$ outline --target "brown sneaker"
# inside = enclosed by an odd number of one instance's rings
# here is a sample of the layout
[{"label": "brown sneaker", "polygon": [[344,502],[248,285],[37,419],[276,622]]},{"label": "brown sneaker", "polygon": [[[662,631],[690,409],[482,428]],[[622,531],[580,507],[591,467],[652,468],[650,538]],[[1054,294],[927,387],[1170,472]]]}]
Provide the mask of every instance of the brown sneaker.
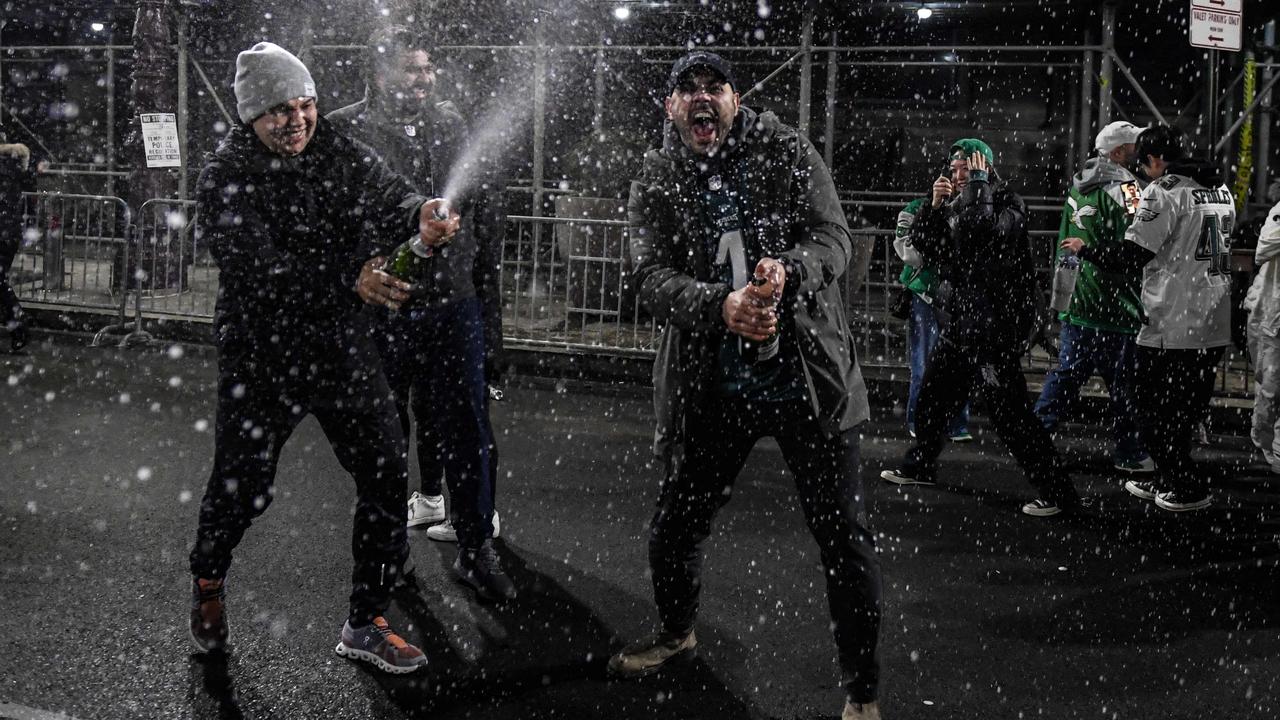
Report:
[{"label": "brown sneaker", "polygon": [[846,701],[842,715],[841,720],[881,720],[881,715],[878,708],[878,702],[874,701],[869,703],[854,703],[850,701]]},{"label": "brown sneaker", "polygon": [[696,653],[697,639],[693,630],[683,636],[675,635],[664,631],[629,644],[608,661],[608,670],[611,675],[620,678],[637,678],[646,676],[656,672],[665,664],[674,659],[689,659]]},{"label": "brown sneaker", "polygon": [[193,578],[192,589],[193,594],[190,627],[190,636],[198,652],[207,653],[224,650],[228,646],[230,634],[225,612],[225,581]]},{"label": "brown sneaker", "polygon": [[420,649],[404,640],[391,629],[385,618],[378,616],[368,625],[354,628],[349,621],[343,626],[335,652],[341,657],[368,662],[385,672],[395,674],[411,673],[427,665],[427,658]]}]

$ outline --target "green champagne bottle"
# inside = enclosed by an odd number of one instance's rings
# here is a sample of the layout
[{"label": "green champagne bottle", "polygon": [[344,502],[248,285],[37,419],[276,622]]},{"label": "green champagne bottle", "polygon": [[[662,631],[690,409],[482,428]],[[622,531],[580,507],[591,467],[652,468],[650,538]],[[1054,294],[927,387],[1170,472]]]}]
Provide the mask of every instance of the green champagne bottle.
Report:
[{"label": "green champagne bottle", "polygon": [[383,270],[406,282],[412,283],[428,276],[427,262],[434,257],[434,249],[423,242],[420,235],[417,234],[397,247],[390,260]]}]

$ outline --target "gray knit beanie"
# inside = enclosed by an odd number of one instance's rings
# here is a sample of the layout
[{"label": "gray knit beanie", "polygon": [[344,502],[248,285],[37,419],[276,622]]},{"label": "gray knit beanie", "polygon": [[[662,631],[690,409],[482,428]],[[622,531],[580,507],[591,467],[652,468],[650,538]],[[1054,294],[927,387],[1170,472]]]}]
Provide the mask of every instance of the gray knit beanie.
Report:
[{"label": "gray knit beanie", "polygon": [[268,42],[260,42],[237,56],[234,88],[237,101],[237,112],[242,122],[251,123],[270,108],[296,98],[317,96],[314,81],[306,66],[294,55],[278,45]]}]

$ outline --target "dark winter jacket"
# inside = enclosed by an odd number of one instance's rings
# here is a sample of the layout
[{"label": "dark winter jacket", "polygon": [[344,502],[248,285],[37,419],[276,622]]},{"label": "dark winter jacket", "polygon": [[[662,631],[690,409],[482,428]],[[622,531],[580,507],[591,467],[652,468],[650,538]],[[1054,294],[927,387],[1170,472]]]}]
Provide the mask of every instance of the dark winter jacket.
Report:
[{"label": "dark winter jacket", "polygon": [[353,288],[365,258],[357,250],[366,238],[404,238],[418,231],[418,213],[426,198],[415,193],[408,181],[391,171],[367,146],[346,137],[320,118],[314,136],[301,154],[288,158],[270,152],[247,125],[237,126],[222,142],[202,171],[197,184],[197,242],[207,245],[219,267],[219,289],[215,320],[220,351],[257,365],[274,365],[282,345],[307,355],[339,352],[364,324],[357,317],[363,305]]},{"label": "dark winter jacket", "polygon": [[[809,141],[772,115],[741,108],[723,150],[723,169],[745,184],[744,192],[752,201],[739,207],[744,240],[785,263],[787,275],[779,312],[781,331],[796,339],[809,400],[824,430],[833,434],[853,427],[869,417],[866,393],[845,313],[839,280],[847,270],[862,278],[871,250],[869,243],[853,244],[830,174]],[[632,183],[629,200],[630,246],[641,301],[664,326],[653,373],[657,426],[654,450],[663,457],[681,440],[688,404],[700,404],[717,379],[719,349],[726,331],[721,305],[732,290],[716,276],[707,249],[719,232],[702,218],[700,193],[706,179],[700,176],[698,161],[668,123],[662,148],[647,152],[641,177]]]},{"label": "dark winter jacket", "polygon": [[7,272],[20,246],[22,233],[22,193],[35,190],[35,178],[30,166],[30,154],[26,145],[16,144],[0,144],[0,273]]},{"label": "dark winter jacket", "polygon": [[947,322],[943,337],[968,347],[983,347],[1009,350],[1021,348],[1027,341],[1043,301],[1040,297],[1029,240],[1025,203],[1002,181],[989,182],[972,178],[956,201],[934,208],[929,202],[923,205],[911,230],[911,243],[952,287],[946,303]]},{"label": "dark winter jacket", "polygon": [[[471,167],[463,168],[472,176],[461,198],[450,198],[461,215],[461,225],[453,240],[431,261],[437,265],[437,274],[430,280],[416,283],[414,297],[406,307],[434,307],[474,297],[481,300],[485,325],[486,359],[491,366],[502,350],[501,300],[500,293],[501,254],[505,217],[503,186],[496,165],[490,158],[473,157],[462,160]],[[326,118],[344,133],[372,147],[394,171],[405,177],[423,194],[434,198],[444,194],[449,177],[464,153],[468,130],[464,119],[452,102],[439,103],[426,115],[409,123],[399,122],[367,91],[365,99],[328,114]],[[385,239],[394,246],[407,239],[399,236]],[[386,309],[376,309],[384,317]]]}]

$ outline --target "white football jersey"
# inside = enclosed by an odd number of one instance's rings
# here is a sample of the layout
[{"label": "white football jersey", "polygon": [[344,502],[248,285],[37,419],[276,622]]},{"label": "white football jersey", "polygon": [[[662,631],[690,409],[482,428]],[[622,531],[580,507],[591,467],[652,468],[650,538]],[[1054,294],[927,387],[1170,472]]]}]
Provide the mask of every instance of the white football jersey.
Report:
[{"label": "white football jersey", "polygon": [[1169,349],[1201,349],[1225,346],[1231,344],[1230,305],[1231,268],[1229,240],[1236,216],[1233,198],[1226,186],[1207,187],[1185,175],[1167,174],[1143,190],[1136,215],[1126,234],[1126,238],[1155,253],[1155,257],[1144,267],[1141,300],[1146,320],[1135,341],[1142,346]]}]

